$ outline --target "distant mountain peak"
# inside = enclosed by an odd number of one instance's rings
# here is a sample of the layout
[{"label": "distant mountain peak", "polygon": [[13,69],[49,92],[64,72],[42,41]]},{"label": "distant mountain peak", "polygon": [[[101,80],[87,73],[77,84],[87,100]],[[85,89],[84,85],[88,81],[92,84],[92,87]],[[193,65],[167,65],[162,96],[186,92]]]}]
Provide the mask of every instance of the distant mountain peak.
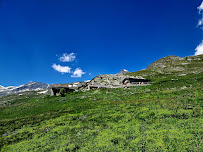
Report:
[{"label": "distant mountain peak", "polygon": [[28,91],[41,90],[47,89],[49,86],[50,85],[45,83],[39,82],[30,82],[28,83],[23,85],[17,86],[10,86],[6,87],[0,86],[0,96],[5,95],[16,93]]},{"label": "distant mountain peak", "polygon": [[117,74],[117,75],[130,73],[128,70],[124,69],[123,69],[118,73]]},{"label": "distant mountain peak", "polygon": [[0,88],[6,88],[4,86],[0,85]]}]

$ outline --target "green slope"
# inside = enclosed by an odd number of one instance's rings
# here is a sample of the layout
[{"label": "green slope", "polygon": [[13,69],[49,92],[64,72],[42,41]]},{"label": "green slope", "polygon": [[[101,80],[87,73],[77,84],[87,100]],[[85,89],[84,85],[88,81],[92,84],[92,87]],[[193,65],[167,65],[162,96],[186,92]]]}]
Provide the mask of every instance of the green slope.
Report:
[{"label": "green slope", "polygon": [[190,76],[200,74],[202,74],[203,70],[203,55],[197,55],[199,56],[195,56],[183,57],[183,58],[176,56],[168,56],[164,58],[162,58],[154,62],[147,67],[148,68],[140,71],[129,73],[127,75],[137,76],[138,75],[142,76],[156,82],[166,80],[176,79],[181,77],[184,76]]},{"label": "green slope", "polygon": [[[0,143],[1,151],[81,151],[173,151],[203,151],[203,119],[202,115],[203,99],[203,74],[200,70],[195,73],[187,72],[185,76],[182,76],[177,72],[170,74],[161,73],[156,71],[156,67],[130,74],[133,75],[144,75],[153,81],[152,86],[138,87],[133,87],[129,89],[108,89],[92,90],[85,92],[78,92],[67,94],[65,98],[59,97],[53,97],[47,96],[43,98],[39,98],[35,95],[19,100],[19,102],[11,99],[10,104],[5,105],[0,108]],[[201,60],[196,61],[201,64]]]}]

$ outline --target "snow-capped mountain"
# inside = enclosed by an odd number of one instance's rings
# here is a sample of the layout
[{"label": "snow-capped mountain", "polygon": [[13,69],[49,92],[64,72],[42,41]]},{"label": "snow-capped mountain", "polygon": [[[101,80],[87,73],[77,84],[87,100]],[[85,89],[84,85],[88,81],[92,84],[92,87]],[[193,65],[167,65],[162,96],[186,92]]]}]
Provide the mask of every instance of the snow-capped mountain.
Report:
[{"label": "snow-capped mountain", "polygon": [[5,87],[0,85],[0,96],[7,95],[15,93],[23,92],[27,91],[42,90],[47,89],[49,86],[50,85],[45,83],[39,82],[29,82],[29,83],[19,86],[11,86]]},{"label": "snow-capped mountain", "polygon": [[4,87],[0,85],[0,92],[6,90],[6,87]]},{"label": "snow-capped mountain", "polygon": [[129,71],[125,69],[121,70],[118,74],[117,72],[117,75],[123,74],[125,74],[129,73]]},{"label": "snow-capped mountain", "polygon": [[12,90],[16,88],[17,87],[13,86],[5,87],[0,85],[0,93],[4,91]]}]

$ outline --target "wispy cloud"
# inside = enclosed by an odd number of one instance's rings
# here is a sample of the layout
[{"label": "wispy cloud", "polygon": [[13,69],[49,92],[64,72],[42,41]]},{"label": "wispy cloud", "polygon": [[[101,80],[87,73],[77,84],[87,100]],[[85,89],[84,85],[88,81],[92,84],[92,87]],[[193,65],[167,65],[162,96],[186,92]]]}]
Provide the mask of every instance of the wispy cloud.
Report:
[{"label": "wispy cloud", "polygon": [[[198,22],[197,27],[201,27],[199,28],[203,29],[202,27],[203,25],[203,0],[201,4],[198,8],[197,6],[197,8],[199,12],[199,13],[201,16],[201,17]],[[195,50],[195,54],[193,55],[198,55],[203,54],[203,39],[202,42],[197,46]]]},{"label": "wispy cloud", "polygon": [[53,64],[52,67],[53,69],[61,73],[71,73],[71,68],[68,66],[64,66]]},{"label": "wispy cloud", "polygon": [[85,72],[83,72],[81,68],[76,68],[72,75],[70,76],[73,77],[80,77],[81,78],[83,74],[85,74]]},{"label": "wispy cloud", "polygon": [[201,4],[198,8],[199,12],[199,15],[203,9],[203,0]]},{"label": "wispy cloud", "polygon": [[203,54],[203,41],[196,47],[195,52],[196,50],[195,55],[198,55]]},{"label": "wispy cloud", "polygon": [[202,26],[203,24],[203,0],[201,4],[199,7],[196,8],[199,10],[199,15],[200,13],[201,17],[198,22],[197,26]]},{"label": "wispy cloud", "polygon": [[75,53],[71,53],[69,54],[65,53],[62,55],[63,56],[58,59],[62,62],[71,62],[75,60],[76,58],[76,57]]}]

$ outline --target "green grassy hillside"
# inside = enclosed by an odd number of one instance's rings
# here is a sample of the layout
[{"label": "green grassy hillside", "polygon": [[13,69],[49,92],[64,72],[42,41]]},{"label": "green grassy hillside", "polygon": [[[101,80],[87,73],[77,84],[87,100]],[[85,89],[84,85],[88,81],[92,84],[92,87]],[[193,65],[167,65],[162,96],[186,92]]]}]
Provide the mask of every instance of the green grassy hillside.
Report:
[{"label": "green grassy hillside", "polygon": [[135,72],[130,75],[144,75],[153,81],[152,86],[138,87],[133,87],[129,89],[106,89],[92,90],[85,92],[77,92],[66,94],[66,97],[48,96],[40,98],[35,94],[30,95],[29,98],[23,98],[9,101],[9,104],[5,104],[0,107],[0,143],[1,151],[17,151],[21,152],[32,151],[91,151],[180,151],[203,151],[203,119],[202,115],[203,101],[203,74],[201,71],[194,73],[187,72],[187,75],[181,76],[177,73],[167,74],[157,72],[152,69]]},{"label": "green grassy hillside", "polygon": [[[155,82],[168,80],[175,79],[181,78],[180,79],[185,78],[186,80],[188,75],[190,77],[200,74],[202,74],[203,70],[203,55],[197,55],[199,56],[195,56],[183,57],[183,58],[176,56],[168,56],[164,58],[162,58],[154,62],[147,67],[147,69],[142,70],[135,72],[128,73],[127,75],[136,76],[142,76]],[[187,76],[186,77],[182,77],[185,76]]]}]

